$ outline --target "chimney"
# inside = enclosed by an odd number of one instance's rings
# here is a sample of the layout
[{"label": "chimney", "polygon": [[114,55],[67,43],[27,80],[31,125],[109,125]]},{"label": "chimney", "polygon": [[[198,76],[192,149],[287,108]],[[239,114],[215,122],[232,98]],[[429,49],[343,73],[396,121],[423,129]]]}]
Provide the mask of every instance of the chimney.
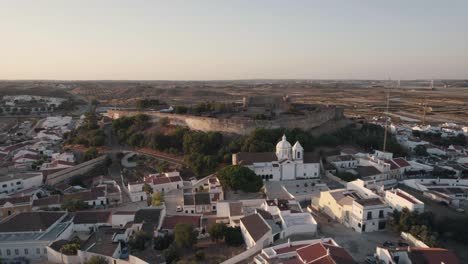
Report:
[{"label": "chimney", "polygon": [[327,251],[326,255],[330,255],[330,251],[328,247],[327,246]]}]

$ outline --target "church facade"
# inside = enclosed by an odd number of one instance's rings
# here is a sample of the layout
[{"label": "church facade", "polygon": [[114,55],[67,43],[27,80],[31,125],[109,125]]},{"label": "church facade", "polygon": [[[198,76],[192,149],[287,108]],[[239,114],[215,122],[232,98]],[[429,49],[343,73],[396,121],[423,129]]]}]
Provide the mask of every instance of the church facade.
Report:
[{"label": "church facade", "polygon": [[254,153],[246,152],[240,152],[232,155],[232,161],[233,165],[242,165],[247,167],[253,171],[264,180],[278,181],[285,180],[305,179],[310,178],[320,178],[320,158],[310,153],[304,152],[304,149],[298,141],[292,146],[287,140],[285,135],[283,135],[282,140],[276,144],[276,152],[258,152]]}]

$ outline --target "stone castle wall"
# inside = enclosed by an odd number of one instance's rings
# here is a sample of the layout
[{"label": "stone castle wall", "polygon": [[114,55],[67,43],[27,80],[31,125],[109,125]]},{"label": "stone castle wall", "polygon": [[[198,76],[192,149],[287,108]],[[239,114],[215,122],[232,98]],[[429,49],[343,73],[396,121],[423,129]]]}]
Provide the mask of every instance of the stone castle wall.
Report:
[{"label": "stone castle wall", "polygon": [[104,115],[110,118],[115,119],[125,116],[133,116],[139,114],[145,114],[151,117],[153,121],[158,121],[160,118],[167,117],[172,125],[184,126],[193,130],[204,131],[217,131],[225,133],[231,133],[245,135],[249,134],[253,130],[257,128],[265,128],[269,129],[282,128],[292,129],[293,128],[300,128],[305,130],[317,127],[329,121],[342,119],[344,117],[342,108],[330,107],[322,107],[320,110],[308,113],[305,115],[285,115],[273,120],[256,120],[245,118],[218,118],[197,116],[177,114],[164,113],[148,111],[124,110],[109,110]]}]

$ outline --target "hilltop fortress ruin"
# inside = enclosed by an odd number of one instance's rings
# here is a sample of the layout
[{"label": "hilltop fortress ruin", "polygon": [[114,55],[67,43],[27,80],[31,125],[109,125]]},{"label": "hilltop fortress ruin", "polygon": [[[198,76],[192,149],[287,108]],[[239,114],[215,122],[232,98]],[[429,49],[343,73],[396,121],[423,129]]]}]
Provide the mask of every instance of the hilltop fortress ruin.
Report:
[{"label": "hilltop fortress ruin", "polygon": [[269,129],[282,128],[290,129],[299,128],[306,130],[318,127],[330,121],[336,121],[344,118],[343,109],[335,106],[317,105],[291,103],[289,96],[277,97],[270,97],[263,96],[259,97],[244,97],[241,103],[236,105],[232,111],[226,112],[220,112],[214,111],[199,115],[170,113],[152,110],[122,109],[108,109],[104,116],[114,119],[126,116],[133,116],[139,114],[145,114],[151,117],[153,121],[157,121],[162,118],[168,118],[172,125],[183,126],[195,130],[207,132],[208,131],[218,131],[224,133],[231,133],[235,134],[246,135],[256,128],[265,128]]}]

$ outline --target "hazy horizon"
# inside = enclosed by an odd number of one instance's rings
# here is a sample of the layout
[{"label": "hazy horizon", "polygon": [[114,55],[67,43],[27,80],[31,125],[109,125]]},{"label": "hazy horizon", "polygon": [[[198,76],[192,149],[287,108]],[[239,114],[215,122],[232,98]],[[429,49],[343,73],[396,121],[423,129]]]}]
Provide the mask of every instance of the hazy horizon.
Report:
[{"label": "hazy horizon", "polygon": [[468,30],[467,1],[457,0],[446,2],[432,0],[396,1],[347,0],[319,1],[175,1],[110,1],[9,0],[0,2],[0,29],[2,33],[0,44],[0,80],[157,81],[311,80],[386,80],[390,77],[395,80],[468,79]]}]

